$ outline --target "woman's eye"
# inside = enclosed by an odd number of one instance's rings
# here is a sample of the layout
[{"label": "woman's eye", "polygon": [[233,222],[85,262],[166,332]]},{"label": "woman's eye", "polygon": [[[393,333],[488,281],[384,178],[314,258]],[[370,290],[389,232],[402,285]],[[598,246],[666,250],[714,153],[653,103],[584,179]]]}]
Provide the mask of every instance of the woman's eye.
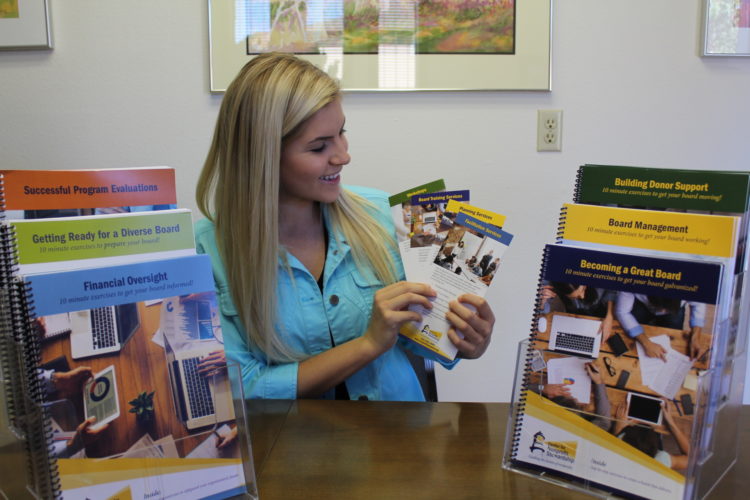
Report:
[{"label": "woman's eye", "polygon": [[319,146],[311,149],[312,152],[314,152],[318,153],[323,152],[326,146],[326,144],[324,143]]}]

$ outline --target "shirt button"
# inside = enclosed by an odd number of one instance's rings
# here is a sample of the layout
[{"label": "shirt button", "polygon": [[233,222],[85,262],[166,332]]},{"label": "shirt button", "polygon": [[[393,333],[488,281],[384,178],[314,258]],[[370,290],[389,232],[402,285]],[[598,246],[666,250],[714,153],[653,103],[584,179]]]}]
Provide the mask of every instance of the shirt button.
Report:
[{"label": "shirt button", "polygon": [[362,401],[366,401],[370,399],[365,395],[362,395],[358,397],[358,400]]},{"label": "shirt button", "polygon": [[329,302],[332,306],[336,306],[339,302],[339,298],[338,296],[334,294],[329,297]]},{"label": "shirt button", "polygon": [[338,250],[334,250],[333,253],[333,255],[338,255]]}]

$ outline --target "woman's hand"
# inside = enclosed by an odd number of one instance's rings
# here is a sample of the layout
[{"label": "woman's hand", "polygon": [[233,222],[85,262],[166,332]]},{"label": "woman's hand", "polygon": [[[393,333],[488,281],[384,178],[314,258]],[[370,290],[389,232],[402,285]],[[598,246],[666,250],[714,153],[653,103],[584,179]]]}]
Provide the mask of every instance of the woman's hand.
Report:
[{"label": "woman's hand", "polygon": [[402,281],[382,288],[375,293],[370,323],[363,337],[375,348],[377,353],[381,354],[389,349],[395,344],[400,327],[408,321],[421,322],[422,316],[417,312],[408,309],[410,305],[419,305],[427,309],[432,309],[432,305],[429,299],[436,296],[436,292],[428,284]]},{"label": "woman's hand", "polygon": [[461,357],[468,359],[475,359],[480,357],[486,350],[490,342],[495,320],[494,315],[487,301],[483,298],[473,294],[464,294],[449,303],[449,311],[445,316],[452,326],[448,330],[448,337],[457,348]]}]

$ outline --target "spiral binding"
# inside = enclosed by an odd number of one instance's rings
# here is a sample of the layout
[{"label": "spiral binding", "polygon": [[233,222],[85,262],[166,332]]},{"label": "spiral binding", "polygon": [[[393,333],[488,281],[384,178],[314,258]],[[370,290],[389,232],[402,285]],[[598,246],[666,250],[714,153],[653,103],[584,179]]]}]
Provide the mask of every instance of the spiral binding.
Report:
[{"label": "spiral binding", "polygon": [[17,278],[18,264],[15,230],[5,220],[4,176],[0,172],[0,363],[2,370],[0,377],[5,387],[6,407],[12,431],[23,439],[31,490],[40,498],[59,498],[61,489],[57,465],[53,452],[53,434],[50,416],[45,406],[46,396],[38,372],[40,357],[40,339],[36,333],[35,318],[31,288]]},{"label": "spiral binding", "polygon": [[44,386],[39,375],[39,368],[41,358],[40,339],[37,331],[32,288],[29,283],[17,279],[11,288],[14,292],[12,299],[14,330],[17,335],[23,354],[22,390],[28,395],[25,399],[26,405],[24,409],[26,429],[26,440],[28,467],[37,495],[42,498],[58,498],[60,493],[59,473],[53,450],[53,432],[50,415],[46,407],[47,398]]},{"label": "spiral binding", "polygon": [[8,430],[20,437],[24,434],[18,419],[23,417],[24,396],[20,379],[23,369],[22,361],[23,357],[19,350],[13,327],[12,314],[13,314],[10,293],[12,278],[16,270],[14,235],[11,227],[4,223],[5,215],[4,182],[4,175],[0,172],[0,382],[4,387],[5,401],[0,401],[5,407],[10,428]]},{"label": "spiral binding", "polygon": [[14,309],[12,290],[12,278],[16,270],[14,236],[12,228],[0,221],[0,357],[2,368],[0,375],[6,388],[5,393],[6,399],[5,403],[12,433],[23,434],[19,421],[23,417],[24,400],[25,396],[22,390],[22,376],[24,368],[24,359],[13,322],[13,316],[17,313]]},{"label": "spiral binding", "polygon": [[556,235],[556,243],[561,244],[563,240],[564,233],[567,216],[567,208],[564,206],[560,208],[560,213],[558,223],[558,227]]},{"label": "spiral binding", "polygon": [[585,165],[583,166],[579,166],[576,175],[574,189],[574,198],[573,196],[574,203],[581,203],[582,190],[583,172]]},{"label": "spiral binding", "polygon": [[538,284],[531,324],[531,331],[529,337],[529,344],[525,356],[523,371],[523,381],[520,390],[516,395],[517,399],[517,404],[513,406],[513,433],[510,456],[512,460],[516,456],[520,439],[523,416],[525,412],[526,398],[526,391],[532,372],[532,364],[533,352],[538,330],[539,312],[541,311],[543,298],[541,293],[544,282],[548,257],[548,247],[545,246],[543,253],[541,266],[538,278]]},{"label": "spiral binding", "polygon": [[0,171],[0,221],[5,220],[5,204],[4,191],[5,193],[4,184],[4,176]]}]

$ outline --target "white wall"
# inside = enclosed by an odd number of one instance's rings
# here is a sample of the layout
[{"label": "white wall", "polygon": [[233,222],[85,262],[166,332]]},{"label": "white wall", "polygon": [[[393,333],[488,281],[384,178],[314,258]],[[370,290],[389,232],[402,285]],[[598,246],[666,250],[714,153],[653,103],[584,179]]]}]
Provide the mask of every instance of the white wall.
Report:
[{"label": "white wall", "polygon": [[[347,183],[369,185],[393,192],[442,176],[453,188],[471,188],[473,203],[507,214],[506,230],[516,235],[499,274],[500,281],[488,296],[498,319],[491,348],[481,360],[461,363],[452,373],[439,372],[440,395],[443,400],[500,401],[509,399],[517,342],[528,334],[542,246],[554,239],[559,206],[571,199],[576,169],[582,163],[747,170],[750,156],[746,119],[750,114],[750,58],[698,58],[701,0],[556,0],[553,17],[553,92],[407,93],[349,94],[345,100],[352,161],[344,178]],[[207,8],[205,0],[131,0],[125,1],[51,0],[55,46],[54,51],[0,53],[0,159],[2,168],[93,168],[150,165],[176,166],[180,205],[194,209],[193,188],[208,145],[220,98],[208,93]],[[535,152],[536,109],[563,108],[563,150],[560,154]]]}]

